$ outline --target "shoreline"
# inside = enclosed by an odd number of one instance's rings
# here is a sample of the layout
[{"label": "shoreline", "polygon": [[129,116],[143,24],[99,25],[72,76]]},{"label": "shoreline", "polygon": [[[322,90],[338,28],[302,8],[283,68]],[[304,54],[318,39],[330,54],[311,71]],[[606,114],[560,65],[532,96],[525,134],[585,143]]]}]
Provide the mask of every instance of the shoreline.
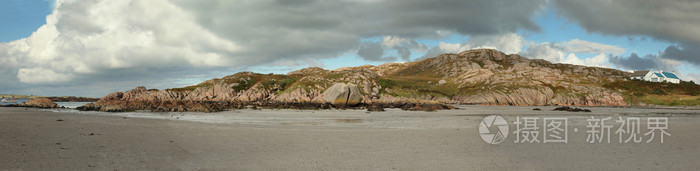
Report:
[{"label": "shoreline", "polygon": [[[445,104],[439,103],[429,104],[427,105],[443,106],[439,109],[434,108],[420,109],[416,110],[409,108],[402,109],[402,105],[408,104],[419,105],[415,103],[406,103],[402,104],[396,103],[378,104],[381,106],[373,106],[373,104],[362,104],[350,107],[334,107],[328,104],[300,103],[272,103],[260,105],[259,103],[242,103],[236,107],[224,108],[218,111],[206,112],[204,113],[212,113],[235,110],[248,109],[252,110],[265,109],[269,109],[273,110],[280,109],[307,110],[311,111],[324,110],[365,110],[373,112],[380,112],[384,109],[400,109],[406,111],[425,111],[430,112],[440,110],[450,110],[459,109],[460,107],[479,106],[485,107],[489,106],[506,107],[530,107],[534,108],[549,107],[566,107],[589,108],[617,108],[640,109],[671,109],[694,110],[700,110],[700,106],[672,106],[650,105],[612,106],[594,106],[562,105],[523,106],[509,105],[494,105],[472,104]],[[95,107],[85,106],[95,102],[80,102],[85,104],[81,106],[71,107],[66,107],[62,106],[55,109],[71,109],[83,111],[101,111]],[[7,104],[5,105],[0,105],[0,107],[7,107],[32,108],[45,109],[47,108],[20,106],[17,104]],[[177,111],[170,111],[156,110],[157,106],[151,106],[145,108],[153,108],[148,112],[179,112]],[[149,109],[123,110],[105,111],[101,112],[131,112],[139,110],[147,110]],[[196,111],[179,111],[182,112],[198,112]],[[128,108],[123,106],[120,108]],[[382,110],[375,110],[379,108]]]},{"label": "shoreline", "polygon": [[[515,116],[560,116],[573,117],[606,116],[643,117],[653,116],[676,117],[691,117],[700,116],[700,110],[692,109],[660,109],[638,108],[600,107],[584,107],[592,110],[589,112],[580,112],[558,111],[553,110],[556,106],[491,106],[469,105],[458,105],[458,109],[450,110],[428,111],[407,111],[400,109],[388,109],[385,111],[368,111],[361,109],[321,109],[317,110],[289,109],[241,109],[227,110],[219,112],[158,112],[143,110],[124,112],[80,111],[76,109],[63,108],[49,109],[22,107],[0,107],[0,112],[5,108],[14,111],[27,111],[46,112],[82,115],[91,115],[110,116],[130,118],[138,118],[187,121],[206,123],[246,123],[252,125],[256,123],[274,123],[274,119],[293,119],[302,120],[308,123],[314,123],[316,118],[324,121],[338,119],[338,122],[344,122],[343,119],[351,119],[346,122],[355,122],[360,121],[365,122],[376,116],[383,117],[421,117],[439,120],[455,116],[472,117],[482,117],[490,115]],[[538,108],[543,109],[539,112],[531,109]],[[299,122],[299,125],[304,125],[304,122]],[[406,121],[400,119],[396,121]]]}]

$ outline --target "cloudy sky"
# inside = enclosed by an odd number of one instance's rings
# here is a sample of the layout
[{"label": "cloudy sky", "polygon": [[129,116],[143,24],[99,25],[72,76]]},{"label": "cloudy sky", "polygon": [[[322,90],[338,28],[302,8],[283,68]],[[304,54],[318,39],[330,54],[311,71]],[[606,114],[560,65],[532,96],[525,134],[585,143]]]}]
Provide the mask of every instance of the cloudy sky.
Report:
[{"label": "cloudy sky", "polygon": [[437,1],[415,0],[175,0],[5,0],[0,5],[0,93],[16,94],[102,96],[114,91],[123,91],[139,85],[160,89],[185,86],[243,71],[266,73],[283,73],[311,66],[333,69],[346,66],[375,65],[390,62],[407,62],[435,56],[441,53],[454,53],[475,48],[493,48],[509,53],[556,62],[630,70],[652,69],[677,72],[683,80],[700,80],[700,1],[692,0],[452,0]]}]

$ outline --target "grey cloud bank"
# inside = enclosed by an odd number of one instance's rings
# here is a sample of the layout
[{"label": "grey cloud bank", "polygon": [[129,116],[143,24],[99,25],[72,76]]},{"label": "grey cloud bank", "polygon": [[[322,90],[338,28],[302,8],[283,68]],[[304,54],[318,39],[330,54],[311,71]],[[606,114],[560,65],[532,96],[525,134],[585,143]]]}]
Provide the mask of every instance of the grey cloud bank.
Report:
[{"label": "grey cloud bank", "polygon": [[[646,0],[617,0],[613,1],[605,0],[592,0],[588,1],[572,0],[555,0],[554,3],[560,14],[575,22],[588,31],[598,33],[620,36],[634,36],[643,35],[678,44],[667,47],[663,52],[645,57],[645,60],[662,60],[652,58],[659,58],[690,62],[696,66],[700,66],[700,34],[698,30],[700,23],[700,1],[692,0],[670,0],[666,1]],[[631,59],[620,59],[626,57],[617,57],[609,59],[614,63],[623,63],[626,61],[635,61],[642,62],[637,55],[627,57]],[[635,63],[621,64],[627,68],[647,68],[647,64],[641,63],[637,66],[629,66]]]},{"label": "grey cloud bank", "polygon": [[[463,1],[341,1],[276,1],[272,0],[244,1],[213,0],[209,1],[161,0],[137,1],[90,1],[56,0],[54,12],[47,17],[47,23],[29,37],[0,45],[0,74],[4,81],[0,85],[6,91],[22,93],[30,89],[65,87],[81,88],[96,81],[131,82],[133,86],[151,82],[164,81],[169,77],[183,77],[183,70],[197,74],[214,71],[233,71],[255,66],[284,61],[330,58],[360,50],[364,59],[389,61],[395,58],[378,56],[378,52],[366,53],[370,46],[362,45],[361,39],[370,37],[395,36],[408,39],[438,37],[441,31],[464,35],[497,34],[516,31],[520,29],[538,31],[539,27],[530,19],[545,1],[535,0],[511,2],[503,0]],[[398,51],[401,58],[405,59],[413,48],[420,45],[410,44],[387,47]],[[107,86],[103,92],[89,95],[100,96],[116,88]]]},{"label": "grey cloud bank", "polygon": [[[583,41],[574,42],[533,44],[528,51],[521,50],[526,43],[517,31],[538,32],[542,30],[532,19],[547,6],[547,0],[479,0],[471,1],[455,0],[433,1],[411,0],[394,1],[386,0],[351,0],[331,1],[309,0],[268,0],[246,1],[215,0],[201,1],[180,0],[116,1],[97,0],[91,1],[57,0],[54,12],[46,18],[47,23],[29,37],[0,44],[0,81],[1,93],[102,96],[109,92],[141,85],[157,88],[167,88],[186,85],[177,78],[196,79],[218,77],[254,67],[297,61],[316,61],[348,54],[356,55],[367,61],[408,61],[412,53],[430,57],[443,53],[478,47],[495,48],[510,53],[519,53],[556,62],[568,60],[564,55],[569,52],[605,53],[620,54],[625,50],[612,46]],[[578,23],[588,31],[619,36],[647,35],[654,38],[678,43],[656,57],[699,64],[696,48],[700,47],[700,35],[692,31],[700,27],[700,5],[692,1],[612,1],[594,0],[589,3],[583,1],[555,0],[551,6],[559,8],[559,14]],[[470,39],[460,44],[442,44],[430,47],[414,40],[420,39],[441,40],[452,35],[468,35]],[[610,57],[610,62],[624,68],[641,67],[624,64],[631,58]],[[601,64],[597,59],[585,64]],[[380,38],[380,41],[364,41],[370,38]],[[654,11],[655,7],[669,10]],[[396,52],[397,56],[391,56],[389,52]]]}]

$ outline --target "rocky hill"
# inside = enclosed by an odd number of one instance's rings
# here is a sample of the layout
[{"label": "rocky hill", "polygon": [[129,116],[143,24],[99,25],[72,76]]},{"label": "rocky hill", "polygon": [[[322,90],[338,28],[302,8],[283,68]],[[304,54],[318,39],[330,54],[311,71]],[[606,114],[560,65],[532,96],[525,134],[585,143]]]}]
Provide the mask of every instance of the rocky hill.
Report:
[{"label": "rocky hill", "polygon": [[[162,90],[151,90],[141,87],[125,92],[115,92],[83,108],[89,110],[115,111],[144,109],[174,111],[208,111],[212,108],[238,108],[252,104],[315,104],[323,108],[330,107],[382,104],[389,106],[397,104],[452,104],[513,105],[546,105],[617,106],[633,105],[626,98],[626,90],[604,86],[627,81],[628,73],[613,69],[551,63],[544,60],[530,59],[514,54],[505,54],[496,50],[484,49],[476,49],[454,54],[444,54],[420,61],[405,63],[389,63],[377,66],[370,65],[329,70],[313,67],[290,72],[285,75],[242,72],[221,78],[214,79],[192,86]],[[354,101],[348,105],[348,101]]]}]

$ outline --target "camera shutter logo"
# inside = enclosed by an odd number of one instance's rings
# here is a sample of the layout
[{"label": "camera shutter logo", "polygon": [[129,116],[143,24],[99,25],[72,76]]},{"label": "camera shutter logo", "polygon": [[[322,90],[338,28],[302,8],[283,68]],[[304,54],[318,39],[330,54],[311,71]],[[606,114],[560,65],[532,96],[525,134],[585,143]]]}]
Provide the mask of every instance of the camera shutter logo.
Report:
[{"label": "camera shutter logo", "polygon": [[482,139],[486,142],[490,144],[499,144],[507,139],[509,128],[507,121],[502,117],[495,115],[491,115],[486,117],[482,121],[479,126],[479,132]]}]

